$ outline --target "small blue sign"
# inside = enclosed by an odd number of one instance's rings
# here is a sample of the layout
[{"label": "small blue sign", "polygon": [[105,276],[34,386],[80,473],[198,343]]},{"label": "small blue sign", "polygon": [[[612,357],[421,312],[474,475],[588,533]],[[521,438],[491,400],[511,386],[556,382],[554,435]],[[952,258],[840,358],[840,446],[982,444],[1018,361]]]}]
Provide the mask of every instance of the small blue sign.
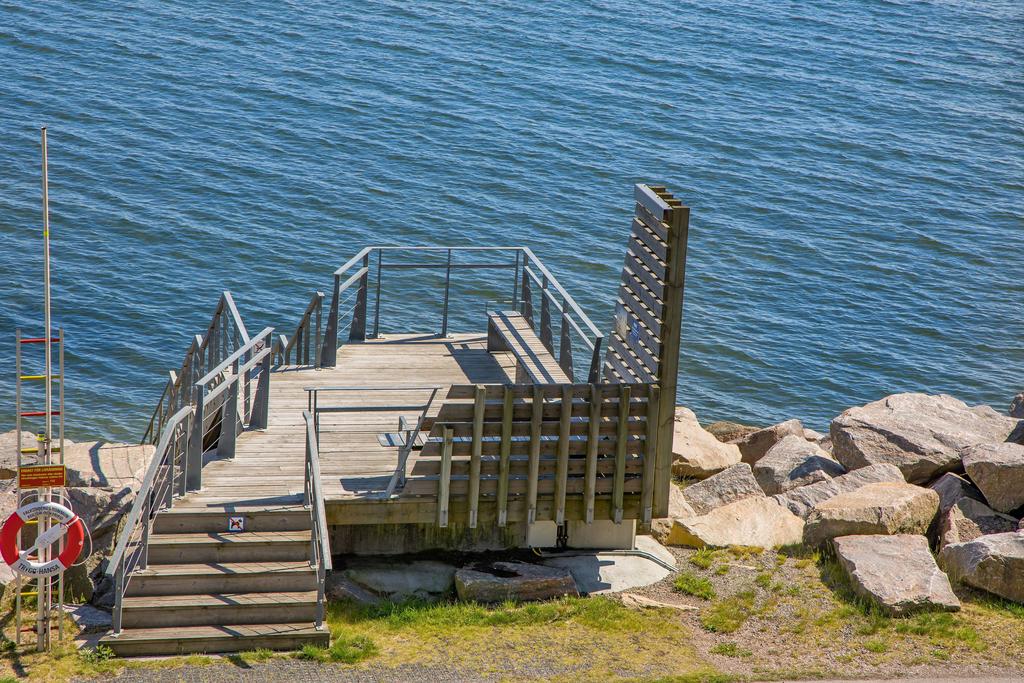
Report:
[{"label": "small blue sign", "polygon": [[629,340],[631,344],[637,344],[639,340],[640,332],[640,324],[638,320],[633,320],[631,323],[629,335]]}]

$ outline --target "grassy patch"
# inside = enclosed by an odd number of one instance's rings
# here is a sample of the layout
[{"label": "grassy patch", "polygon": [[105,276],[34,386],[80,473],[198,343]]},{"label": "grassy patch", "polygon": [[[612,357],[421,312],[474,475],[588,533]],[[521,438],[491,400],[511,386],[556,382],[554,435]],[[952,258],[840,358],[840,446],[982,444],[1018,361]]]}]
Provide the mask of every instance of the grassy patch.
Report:
[{"label": "grassy patch", "polygon": [[749,657],[753,655],[752,651],[744,649],[735,643],[719,643],[711,648],[710,652],[714,654],[718,654],[731,657]]},{"label": "grassy patch", "polygon": [[677,576],[674,582],[674,587],[676,591],[698,597],[707,600],[713,600],[716,596],[715,590],[709,579],[699,577],[692,573],[684,571]]},{"label": "grassy patch", "polygon": [[739,629],[754,612],[756,596],[753,590],[747,590],[726,598],[716,601],[701,614],[701,623],[707,630],[718,633],[732,633]]},{"label": "grassy patch", "polygon": [[705,547],[698,550],[689,557],[688,561],[695,566],[706,570],[710,568],[713,563],[716,553],[712,548]]},{"label": "grassy patch", "polygon": [[888,645],[883,639],[874,639],[864,642],[864,648],[868,651],[874,653],[883,653],[889,650]]}]

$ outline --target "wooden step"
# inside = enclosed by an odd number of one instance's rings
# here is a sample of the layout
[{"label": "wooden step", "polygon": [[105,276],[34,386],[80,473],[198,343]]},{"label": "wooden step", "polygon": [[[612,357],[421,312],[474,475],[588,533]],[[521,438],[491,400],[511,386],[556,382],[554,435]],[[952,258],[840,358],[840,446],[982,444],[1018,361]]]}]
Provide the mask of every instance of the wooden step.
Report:
[{"label": "wooden step", "polygon": [[145,596],[123,598],[122,625],[131,629],[202,625],[286,623],[313,622],[316,617],[318,592],[314,591]]},{"label": "wooden step", "polygon": [[108,646],[119,656],[172,655],[194,653],[236,652],[256,649],[291,650],[297,649],[308,643],[326,646],[330,643],[330,631],[315,629],[311,622],[298,623],[203,626],[125,629],[117,636],[108,635],[101,638],[100,644]]},{"label": "wooden step", "polygon": [[150,565],[146,570],[135,572],[130,575],[125,596],[189,595],[202,594],[288,591],[307,591],[316,589],[316,572],[307,562],[246,562],[242,563],[201,563]]},{"label": "wooden step", "polygon": [[155,518],[153,531],[157,534],[190,533],[206,532],[207,533],[228,532],[229,517],[243,516],[244,531],[290,531],[309,530],[311,526],[310,511],[301,505],[270,507],[254,507],[226,504],[215,506],[191,507],[186,499],[175,503],[175,507],[162,512]]},{"label": "wooden step", "polygon": [[308,558],[310,550],[311,531],[249,531],[238,533],[205,532],[191,533],[155,534],[151,536],[148,556],[150,565],[207,562],[227,563],[279,561],[301,561]]}]

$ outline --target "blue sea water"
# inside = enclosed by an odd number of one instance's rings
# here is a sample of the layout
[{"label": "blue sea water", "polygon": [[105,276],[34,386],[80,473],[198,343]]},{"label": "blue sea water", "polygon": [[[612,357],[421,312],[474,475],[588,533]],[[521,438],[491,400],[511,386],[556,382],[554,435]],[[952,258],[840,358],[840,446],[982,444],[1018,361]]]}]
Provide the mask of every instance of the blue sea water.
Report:
[{"label": "blue sea water", "polygon": [[328,288],[333,269],[364,244],[524,244],[536,250],[602,328],[609,325],[636,181],[665,183],[692,208],[679,397],[702,418],[765,423],[798,416],[819,429],[844,408],[899,391],[945,392],[1002,409],[1024,384],[1024,6],[1016,0],[644,2],[375,2],[371,3],[17,2],[0,2],[0,430],[13,424],[14,328],[40,329],[39,125],[49,125],[56,320],[66,328],[70,435],[138,439],[169,370],[178,367],[190,335],[204,328],[221,289],[231,290],[250,328],[292,329],[313,288]]}]

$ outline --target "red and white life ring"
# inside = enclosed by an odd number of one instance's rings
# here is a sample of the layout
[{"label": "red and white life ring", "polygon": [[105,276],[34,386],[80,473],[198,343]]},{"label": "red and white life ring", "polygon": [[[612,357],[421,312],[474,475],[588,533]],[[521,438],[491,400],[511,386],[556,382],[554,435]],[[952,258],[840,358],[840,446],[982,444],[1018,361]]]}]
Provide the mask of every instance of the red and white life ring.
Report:
[{"label": "red and white life ring", "polygon": [[[53,502],[37,501],[18,508],[6,521],[0,531],[0,554],[5,562],[16,572],[23,575],[35,577],[53,575],[71,567],[82,551],[84,544],[85,528],[80,518],[66,506]],[[57,523],[41,534],[31,548],[25,551],[19,551],[17,544],[18,533],[25,523],[45,515]],[[38,551],[56,542],[66,534],[64,548],[58,556],[48,562],[41,562],[28,559],[29,554],[39,555]]]}]

